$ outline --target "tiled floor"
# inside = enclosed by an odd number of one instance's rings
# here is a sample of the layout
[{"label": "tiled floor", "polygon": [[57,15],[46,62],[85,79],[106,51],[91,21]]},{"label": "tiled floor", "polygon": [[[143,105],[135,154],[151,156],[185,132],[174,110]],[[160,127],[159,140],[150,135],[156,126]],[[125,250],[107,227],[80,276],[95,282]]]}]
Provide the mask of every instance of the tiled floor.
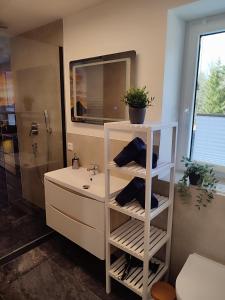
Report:
[{"label": "tiled floor", "polygon": [[21,188],[20,183],[20,178],[18,178],[12,174],[6,173],[7,182],[5,182],[5,170],[0,167],[0,258],[11,253],[13,251],[21,247],[35,239],[40,237],[51,231],[46,225],[45,218],[45,212],[41,209],[33,205],[27,201],[22,198]]},{"label": "tiled floor", "polygon": [[33,206],[23,200],[20,200],[12,205],[10,204],[0,209],[0,258],[11,253],[11,252],[44,235],[52,230],[46,226],[45,220],[45,216],[44,211]]},{"label": "tiled floor", "polygon": [[138,300],[140,298],[127,289],[117,283],[113,282],[112,293],[106,296],[105,289],[105,280],[104,263],[87,252],[61,236],[57,235],[55,237],[41,245],[19,257],[13,261],[0,267],[0,300],[70,300],[74,299],[81,300]]}]

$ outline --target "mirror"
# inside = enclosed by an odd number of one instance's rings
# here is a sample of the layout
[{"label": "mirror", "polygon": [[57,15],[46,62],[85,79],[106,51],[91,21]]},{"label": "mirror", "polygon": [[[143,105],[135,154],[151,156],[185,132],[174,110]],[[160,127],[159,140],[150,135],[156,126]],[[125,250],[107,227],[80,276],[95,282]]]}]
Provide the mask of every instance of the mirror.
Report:
[{"label": "mirror", "polygon": [[125,105],[120,101],[127,89],[134,85],[134,66],[136,54],[134,50],[120,53],[92,58],[84,59],[70,62],[70,85],[71,107],[71,120],[74,122],[78,122],[96,124],[103,124],[106,122],[118,121],[127,119],[127,113]]}]

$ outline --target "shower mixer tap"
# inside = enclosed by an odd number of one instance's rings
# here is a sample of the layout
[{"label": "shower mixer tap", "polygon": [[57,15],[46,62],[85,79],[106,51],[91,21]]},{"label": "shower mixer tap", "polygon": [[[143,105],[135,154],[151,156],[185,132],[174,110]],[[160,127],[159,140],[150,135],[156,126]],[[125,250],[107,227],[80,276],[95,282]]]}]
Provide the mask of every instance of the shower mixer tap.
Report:
[{"label": "shower mixer tap", "polygon": [[38,135],[39,133],[39,124],[36,122],[32,122],[29,134],[29,136]]}]

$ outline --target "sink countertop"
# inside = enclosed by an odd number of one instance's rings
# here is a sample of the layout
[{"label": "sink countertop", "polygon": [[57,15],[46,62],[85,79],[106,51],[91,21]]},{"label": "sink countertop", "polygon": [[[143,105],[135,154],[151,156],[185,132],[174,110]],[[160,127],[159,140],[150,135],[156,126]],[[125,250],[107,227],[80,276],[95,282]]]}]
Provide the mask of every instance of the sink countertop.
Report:
[{"label": "sink countertop", "polygon": [[[65,168],[49,172],[45,174],[45,179],[60,185],[86,196],[93,198],[102,202],[106,201],[105,200],[105,177],[104,173],[99,173],[95,175],[90,175],[90,172],[87,171],[86,168],[81,167],[78,169],[72,169],[72,167]],[[124,186],[128,184],[128,181],[124,179],[112,176],[110,177],[112,183],[110,184],[111,188],[110,193],[114,193],[119,190],[121,190]],[[82,185],[90,185],[89,189],[84,189]],[[92,178],[92,181],[89,179]]]}]

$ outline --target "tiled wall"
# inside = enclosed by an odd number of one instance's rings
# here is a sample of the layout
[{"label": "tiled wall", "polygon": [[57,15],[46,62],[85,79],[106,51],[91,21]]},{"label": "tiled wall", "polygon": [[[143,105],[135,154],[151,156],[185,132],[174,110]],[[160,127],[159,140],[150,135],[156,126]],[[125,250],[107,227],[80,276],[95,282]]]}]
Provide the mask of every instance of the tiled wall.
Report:
[{"label": "tiled wall", "polygon": [[[79,156],[81,166],[86,167],[87,167],[92,163],[96,163],[99,167],[99,169],[102,173],[104,170],[104,139],[99,137],[94,137],[83,135],[72,134],[68,133],[67,136],[67,142],[73,143],[74,149],[74,151],[69,151],[67,153],[67,157],[68,165],[71,165],[72,157],[73,159],[74,152]],[[128,142],[116,140],[112,140],[111,147],[111,157],[113,158],[127,143]]]},{"label": "tiled wall", "polygon": [[[195,252],[199,254],[210,258],[225,264],[225,257],[224,253],[225,245],[225,233],[224,235],[225,221],[224,215],[225,209],[225,197],[222,195],[216,195],[212,204],[209,204],[207,208],[203,208],[199,211],[195,206],[196,197],[196,190],[191,188],[192,199],[190,202],[184,203],[176,190],[175,195],[174,210],[172,239],[171,258],[170,280],[174,283],[177,276],[189,255]],[[79,156],[81,161],[82,166],[86,167],[93,162],[97,163],[100,167],[100,171],[103,171],[104,167],[104,142],[103,138],[94,137],[79,135],[67,134],[67,141],[73,143],[75,151]],[[167,183],[161,181],[157,181],[157,184],[153,184],[154,191],[166,195],[168,187]],[[127,142],[112,140],[112,156],[115,156],[119,151]],[[166,213],[162,214],[156,221],[159,226],[165,227]],[[68,165],[71,165],[71,161],[73,152],[68,152]],[[119,224],[121,220],[117,215],[113,217],[118,221],[117,224]]]},{"label": "tiled wall", "polygon": [[214,200],[209,204],[207,208],[203,207],[200,211],[195,207],[196,199],[196,189],[192,186],[191,191],[192,199],[188,202],[184,202],[177,191],[175,194],[175,199],[173,223],[172,246],[171,257],[171,279],[174,283],[176,277],[180,271],[188,256],[192,253],[197,253],[204,256],[219,262],[225,265],[225,199],[224,195],[216,195]]}]

